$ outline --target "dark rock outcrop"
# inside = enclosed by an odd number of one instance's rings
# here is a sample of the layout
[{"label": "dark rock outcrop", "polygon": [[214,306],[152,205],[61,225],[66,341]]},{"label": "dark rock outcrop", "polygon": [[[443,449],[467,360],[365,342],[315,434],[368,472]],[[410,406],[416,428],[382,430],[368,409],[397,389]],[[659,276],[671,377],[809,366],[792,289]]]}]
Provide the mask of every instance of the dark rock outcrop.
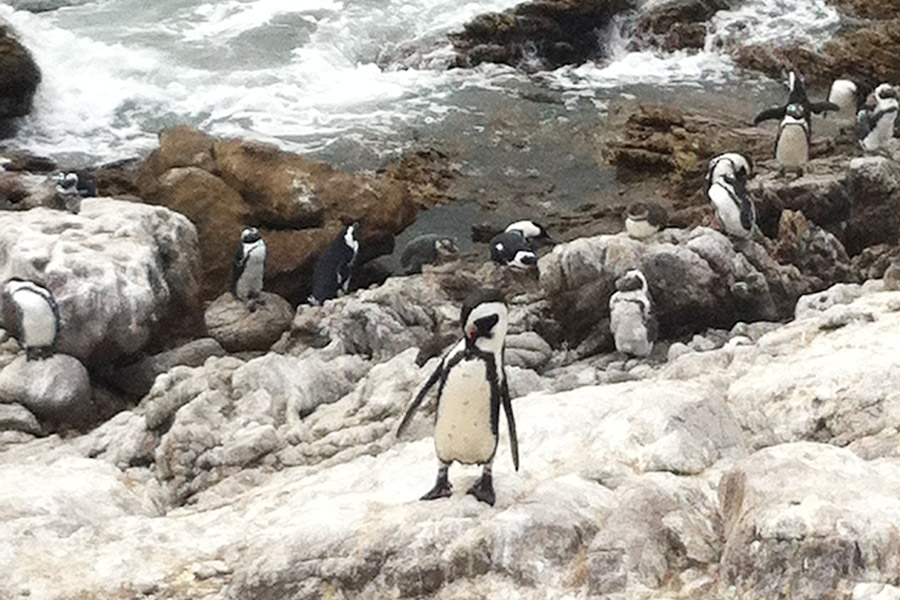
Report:
[{"label": "dark rock outcrop", "polygon": [[602,53],[602,31],[614,15],[636,7],[632,0],[537,0],[500,13],[491,13],[480,15],[465,25],[463,32],[450,36],[457,54],[458,66],[469,67],[488,62],[505,64],[533,69],[553,69],[565,64],[579,63]]},{"label": "dark rock outcrop", "polygon": [[0,21],[0,122],[9,118],[25,116],[31,111],[33,98],[41,78],[41,72],[30,53],[12,34],[8,27]]},{"label": "dark rock outcrop", "polygon": [[672,51],[691,48],[703,49],[707,31],[707,23],[718,11],[732,8],[735,0],[667,0],[655,3],[639,16],[634,37],[637,47],[656,47],[668,51]]}]

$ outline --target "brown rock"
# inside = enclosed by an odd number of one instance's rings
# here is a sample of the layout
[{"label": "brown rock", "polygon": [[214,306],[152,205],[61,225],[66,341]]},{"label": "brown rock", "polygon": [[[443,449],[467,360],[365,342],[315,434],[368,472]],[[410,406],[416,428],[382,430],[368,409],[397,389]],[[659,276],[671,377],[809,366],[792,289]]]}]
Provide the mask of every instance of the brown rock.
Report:
[{"label": "brown rock", "polygon": [[280,338],[282,333],[288,329],[295,313],[289,303],[278,295],[266,292],[262,293],[254,311],[250,311],[244,303],[234,298],[228,291],[216,299],[207,309],[204,317],[209,334],[225,349],[230,352],[266,350]]},{"label": "brown rock", "polygon": [[730,9],[735,2],[727,0],[668,0],[656,3],[644,13],[638,23],[635,35],[638,48],[647,47],[659,47],[669,51],[691,48],[703,49],[706,35],[706,23],[717,11]]},{"label": "brown rock", "polygon": [[333,222],[321,228],[302,230],[261,230],[261,234],[266,242],[268,251],[266,266],[266,274],[265,289],[299,302],[305,301],[309,292],[314,265],[319,252],[341,233],[342,228],[340,222]]},{"label": "brown rock", "polygon": [[852,270],[849,256],[841,243],[835,236],[807,220],[801,212],[786,210],[781,213],[778,237],[773,256],[779,263],[795,265],[803,274],[819,279],[815,287],[823,287],[852,279]]},{"label": "brown rock", "polygon": [[160,144],[157,167],[159,171],[157,175],[171,168],[195,166],[210,172],[214,172],[216,167],[215,159],[213,157],[213,146],[215,139],[191,127],[185,126],[178,126],[164,130],[159,133]]},{"label": "brown rock", "polygon": [[0,24],[0,120],[28,115],[31,111],[33,98],[41,78],[41,72],[31,55],[12,34],[6,26]]}]

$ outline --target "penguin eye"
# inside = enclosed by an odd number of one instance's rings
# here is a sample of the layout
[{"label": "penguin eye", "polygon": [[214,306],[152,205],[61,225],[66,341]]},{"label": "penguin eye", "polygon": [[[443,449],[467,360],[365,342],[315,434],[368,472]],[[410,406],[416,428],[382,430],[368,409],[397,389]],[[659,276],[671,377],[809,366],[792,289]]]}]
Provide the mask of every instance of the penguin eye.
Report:
[{"label": "penguin eye", "polygon": [[478,331],[479,337],[489,337],[492,329],[499,322],[499,316],[495,314],[476,319],[474,323]]}]

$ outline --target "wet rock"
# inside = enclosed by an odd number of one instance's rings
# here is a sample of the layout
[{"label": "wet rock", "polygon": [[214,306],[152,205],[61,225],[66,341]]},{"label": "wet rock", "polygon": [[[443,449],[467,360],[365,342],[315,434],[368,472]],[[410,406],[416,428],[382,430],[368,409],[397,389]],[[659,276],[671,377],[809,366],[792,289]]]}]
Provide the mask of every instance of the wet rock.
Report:
[{"label": "wet rock", "polygon": [[13,402],[20,403],[41,420],[53,426],[64,424],[83,426],[93,421],[96,417],[94,406],[91,400],[91,391],[88,373],[84,366],[74,357],[61,354],[56,354],[47,359],[27,361],[24,356],[18,358],[0,372],[0,398],[4,402]]},{"label": "wet rock", "polygon": [[60,352],[75,356],[91,368],[106,366],[124,356],[136,354],[152,343],[165,341],[168,337],[190,335],[200,323],[197,279],[199,272],[195,229],[185,217],[163,208],[103,198],[85,199],[80,215],[39,208],[20,213],[0,212],[0,274],[2,282],[13,276],[39,281],[52,291],[59,306],[63,323],[56,349]]},{"label": "wet rock", "polygon": [[251,312],[245,303],[233,297],[228,291],[215,300],[206,310],[204,317],[209,335],[225,349],[230,352],[236,352],[250,350],[265,350],[272,346],[288,328],[293,318],[293,310],[288,302],[276,294],[261,292],[255,310]]},{"label": "wet rock", "polygon": [[281,151],[272,146],[250,141],[214,139],[187,126],[164,130],[160,135],[160,147],[137,168],[134,185],[139,195],[148,201],[170,207],[187,215],[197,226],[204,266],[203,297],[211,299],[230,287],[230,262],[243,225],[253,225],[259,228],[269,248],[266,288],[294,302],[305,300],[315,259],[319,252],[333,240],[344,224],[358,221],[362,225],[361,253],[363,262],[393,249],[393,235],[414,221],[417,208],[406,184],[388,175],[377,177],[349,174],[322,163]]},{"label": "wet rock", "polygon": [[0,403],[0,430],[7,431],[18,431],[36,435],[41,435],[41,426],[34,414],[22,405],[17,403]]},{"label": "wet rock", "polygon": [[598,32],[604,29],[615,14],[635,7],[629,0],[542,0],[522,4],[501,13],[489,13],[480,15],[465,25],[463,32],[450,36],[457,54],[457,66],[470,67],[485,62],[501,63],[531,69],[554,69],[565,64],[580,63],[601,53],[603,46]]},{"label": "wet rock", "polygon": [[733,0],[665,0],[660,2],[648,3],[642,12],[637,25],[638,46],[659,47],[669,52],[688,48],[703,49],[707,30],[706,24],[718,11],[731,9],[738,3]]},{"label": "wet rock", "polygon": [[9,27],[0,22],[0,121],[12,118],[25,116],[31,112],[34,95],[41,80],[41,72],[30,53],[15,37]]},{"label": "wet rock", "polygon": [[894,565],[900,563],[900,550],[890,541],[897,532],[893,515],[900,511],[900,466],[895,462],[866,462],[845,449],[814,443],[796,443],[763,450],[738,463],[722,480],[718,490],[727,539],[722,559],[723,587],[731,585],[737,594],[758,597],[834,597],[837,590],[850,590],[860,581],[887,583],[893,581]]},{"label": "wet rock", "polygon": [[178,347],[152,356],[147,357],[136,363],[115,371],[109,379],[111,384],[121,391],[138,396],[142,396],[150,390],[156,377],[160,374],[180,365],[194,367],[202,365],[205,360],[212,356],[223,356],[226,352],[217,341],[211,338],[201,338]]}]

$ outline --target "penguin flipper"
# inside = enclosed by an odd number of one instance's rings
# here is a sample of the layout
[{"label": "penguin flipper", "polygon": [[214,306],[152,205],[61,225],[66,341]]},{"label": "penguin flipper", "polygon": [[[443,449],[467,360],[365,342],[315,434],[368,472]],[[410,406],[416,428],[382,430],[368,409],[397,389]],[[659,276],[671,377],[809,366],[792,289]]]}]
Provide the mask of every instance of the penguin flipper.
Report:
[{"label": "penguin flipper", "polygon": [[837,104],[827,101],[822,102],[810,103],[810,112],[817,114],[829,111],[833,112],[837,112],[841,109]]},{"label": "penguin flipper", "polygon": [[408,425],[416,411],[422,403],[430,389],[437,383],[443,373],[445,362],[442,360],[418,393],[408,408],[398,428],[396,436],[399,438],[403,431]]},{"label": "penguin flipper", "polygon": [[517,436],[515,422],[507,381],[504,372],[501,384],[501,400],[504,411],[506,415],[510,441],[510,448],[515,470],[518,471],[519,467],[519,460]]},{"label": "penguin flipper", "polygon": [[775,119],[779,120],[783,119],[786,111],[786,106],[782,106],[778,107],[773,107],[762,111],[754,117],[753,124],[756,125],[763,121]]},{"label": "penguin flipper", "polygon": [[57,303],[52,295],[48,295],[47,299],[52,311],[54,318],[55,330],[52,343],[52,347],[55,347],[57,341],[59,336],[62,323],[59,307]]},{"label": "penguin flipper", "polygon": [[856,130],[856,137],[861,142],[864,140],[871,130],[871,128],[869,112],[863,109],[857,113]]},{"label": "penguin flipper", "polygon": [[236,295],[236,286],[244,265],[244,254],[243,243],[238,248],[232,262],[232,280],[231,291],[233,295]]},{"label": "penguin flipper", "polygon": [[754,222],[754,212],[753,205],[749,198],[745,195],[741,198],[740,215],[740,221],[742,226],[748,231],[752,229]]}]

